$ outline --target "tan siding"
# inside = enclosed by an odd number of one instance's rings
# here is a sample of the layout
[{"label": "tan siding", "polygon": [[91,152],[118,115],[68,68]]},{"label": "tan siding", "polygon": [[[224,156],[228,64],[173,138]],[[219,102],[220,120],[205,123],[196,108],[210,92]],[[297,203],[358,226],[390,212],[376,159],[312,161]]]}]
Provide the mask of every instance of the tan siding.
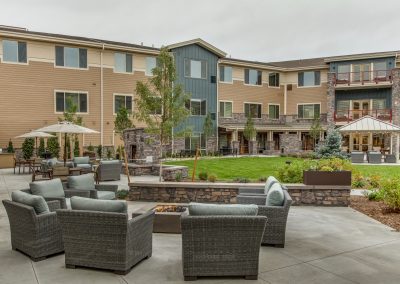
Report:
[{"label": "tan siding", "polygon": [[287,114],[289,115],[293,114],[297,114],[297,104],[304,103],[321,103],[321,113],[327,113],[327,84],[322,82],[321,87],[304,87],[298,88],[297,85],[293,85],[292,91],[287,91]]}]

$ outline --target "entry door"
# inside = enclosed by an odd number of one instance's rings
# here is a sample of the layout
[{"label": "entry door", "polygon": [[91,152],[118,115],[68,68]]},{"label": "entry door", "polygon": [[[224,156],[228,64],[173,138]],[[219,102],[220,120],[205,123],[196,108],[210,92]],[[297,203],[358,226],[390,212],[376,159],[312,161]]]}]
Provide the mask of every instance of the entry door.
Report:
[{"label": "entry door", "polygon": [[370,102],[367,100],[363,101],[353,101],[353,119],[357,119],[361,118],[361,117],[369,114]]},{"label": "entry door", "polygon": [[369,135],[367,134],[354,134],[353,137],[353,150],[358,151],[364,151],[364,152],[368,151],[369,147]]}]

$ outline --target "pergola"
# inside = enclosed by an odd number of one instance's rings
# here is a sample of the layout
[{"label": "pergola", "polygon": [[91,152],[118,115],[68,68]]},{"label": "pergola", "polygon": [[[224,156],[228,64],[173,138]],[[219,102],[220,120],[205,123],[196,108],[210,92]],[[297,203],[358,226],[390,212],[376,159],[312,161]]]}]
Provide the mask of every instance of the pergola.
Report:
[{"label": "pergola", "polygon": [[[352,122],[346,125],[339,127],[338,130],[342,133],[367,133],[386,134],[390,134],[390,153],[395,155],[397,163],[399,159],[399,149],[400,131],[400,127],[391,123],[386,122],[375,118],[370,116],[363,116],[363,117]],[[393,137],[396,133],[396,146],[393,150]]]}]

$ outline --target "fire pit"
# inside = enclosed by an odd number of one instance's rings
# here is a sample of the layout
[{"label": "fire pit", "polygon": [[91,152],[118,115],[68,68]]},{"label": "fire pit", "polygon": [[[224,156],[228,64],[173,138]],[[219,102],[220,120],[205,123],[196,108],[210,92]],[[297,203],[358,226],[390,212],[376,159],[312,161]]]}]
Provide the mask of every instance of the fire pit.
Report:
[{"label": "fire pit", "polygon": [[188,209],[180,203],[180,205],[174,204],[165,204],[161,205],[158,205],[152,209],[155,210],[155,217],[153,227],[153,233],[172,233],[179,234],[181,233],[180,218],[183,213]]}]

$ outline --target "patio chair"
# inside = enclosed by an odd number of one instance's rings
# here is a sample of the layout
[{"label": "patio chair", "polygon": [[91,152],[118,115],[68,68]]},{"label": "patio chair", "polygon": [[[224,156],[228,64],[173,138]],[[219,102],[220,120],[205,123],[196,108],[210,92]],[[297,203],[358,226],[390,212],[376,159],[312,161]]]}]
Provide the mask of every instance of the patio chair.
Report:
[{"label": "patio chair", "polygon": [[379,152],[374,152],[370,151],[372,152],[368,152],[367,156],[368,158],[368,162],[372,164],[380,164],[382,161],[382,154]]},{"label": "patio chair", "polygon": [[79,266],[94,268],[113,270],[116,274],[127,274],[133,266],[144,259],[151,257],[152,253],[152,236],[154,215],[154,211],[149,211],[141,215],[137,215],[128,221],[127,206],[125,201],[96,200],[92,199],[73,197],[71,201],[72,210],[57,210],[57,217],[61,225],[62,229],[65,248],[65,263],[67,268],[75,268]]},{"label": "patio chair", "polygon": [[78,176],[69,176],[63,184],[65,190],[71,190],[71,189],[83,191],[90,191],[90,198],[96,199],[111,200],[116,199],[116,193],[118,190],[118,185],[102,184],[96,184],[94,179],[93,174],[86,174]]},{"label": "patio chair", "polygon": [[77,167],[82,168],[84,173],[90,173],[92,170],[92,165],[90,162],[90,157],[88,156],[84,156],[86,157],[74,157],[73,160],[74,167]]},{"label": "patio chair", "polygon": [[98,167],[97,168],[96,173],[97,181],[118,180],[120,180],[122,162],[118,160],[113,160],[109,161],[101,161]]},{"label": "patio chair", "polygon": [[63,241],[61,231],[55,211],[61,207],[58,201],[50,201],[46,202],[43,197],[30,195],[21,191],[12,192],[12,201],[6,200],[2,201],[7,213],[9,220],[11,236],[11,245],[13,250],[17,250],[29,256],[34,262],[39,261],[44,259],[48,256],[64,251]]},{"label": "patio chair", "polygon": [[394,154],[389,154],[385,155],[385,163],[396,163],[396,158]]},{"label": "patio chair", "polygon": [[16,169],[18,166],[18,172],[20,175],[21,171],[21,165],[23,168],[25,164],[23,163],[26,162],[22,159],[14,157],[14,174],[16,174]]},{"label": "patio chair", "polygon": [[195,280],[200,276],[243,276],[247,279],[257,279],[258,275],[260,246],[267,218],[263,216],[257,216],[257,207],[253,205],[228,205],[206,204],[189,204],[189,214],[183,214],[181,218],[182,240],[182,260],[184,280]]},{"label": "patio chair", "polygon": [[269,176],[267,179],[267,180],[264,187],[256,188],[249,188],[247,187],[239,188],[238,193],[239,194],[237,198],[240,198],[241,196],[256,195],[260,195],[264,197],[265,198],[268,193],[269,190],[274,183],[279,183],[279,181],[273,176]]},{"label": "patio chair", "polygon": [[352,152],[351,153],[351,162],[354,163],[364,163],[364,152],[358,151],[354,151]]},{"label": "patio chair", "polygon": [[70,174],[69,167],[65,167],[57,164],[53,167],[52,168],[51,173],[51,177],[54,178],[58,178],[62,180],[62,181],[66,181],[68,177]]},{"label": "patio chair", "polygon": [[[258,205],[258,215],[264,216],[268,218],[268,219],[262,242],[263,245],[273,245],[276,247],[284,247],[285,243],[285,239],[286,227],[288,215],[289,210],[292,203],[292,199],[287,191],[288,190],[283,190],[283,195],[284,197],[283,204],[279,205],[267,205],[267,197],[262,195],[247,195],[249,196],[239,195],[237,198],[237,202],[240,204],[254,204]],[[281,186],[278,182],[272,186],[274,187]]]}]

